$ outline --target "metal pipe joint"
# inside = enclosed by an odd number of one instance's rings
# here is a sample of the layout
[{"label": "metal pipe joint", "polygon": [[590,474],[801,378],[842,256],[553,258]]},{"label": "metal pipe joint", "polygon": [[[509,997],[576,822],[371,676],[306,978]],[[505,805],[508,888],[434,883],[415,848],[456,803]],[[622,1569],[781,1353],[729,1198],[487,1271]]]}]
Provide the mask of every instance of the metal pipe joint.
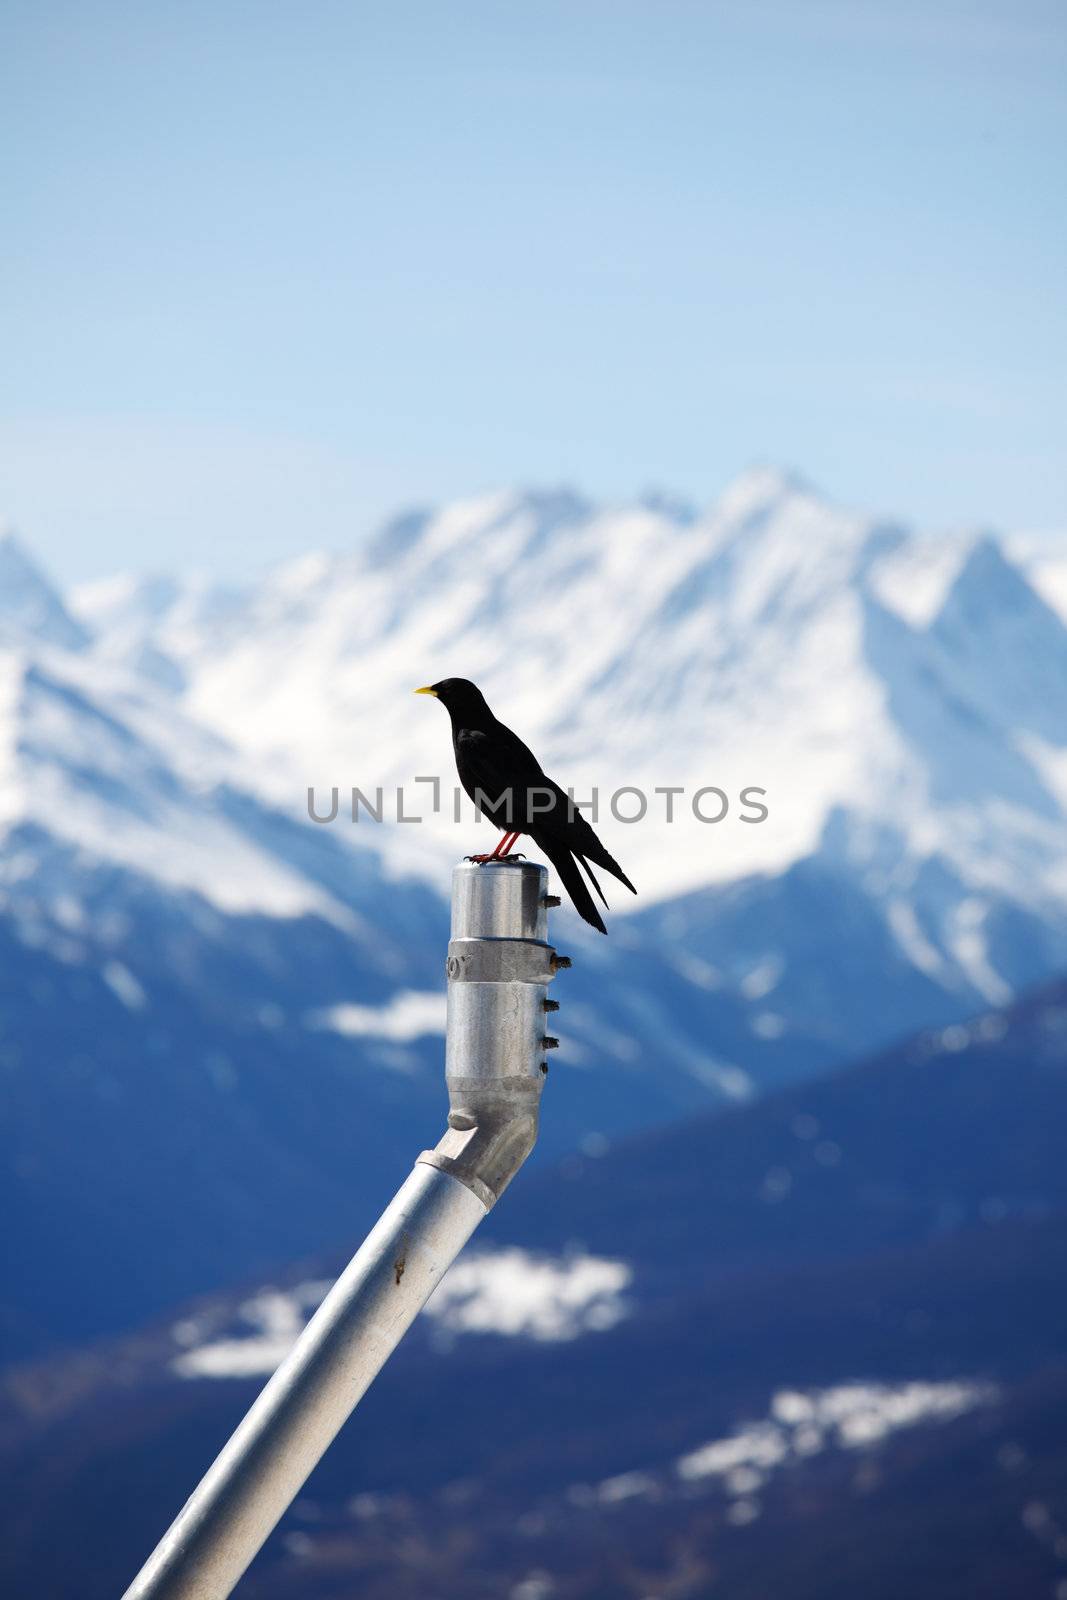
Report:
[{"label": "metal pipe joint", "polygon": [[451,936],[446,966],[448,986],[446,1077],[450,1106],[447,1130],[433,1151],[423,1152],[418,1161],[449,1173],[470,1188],[488,1209],[495,1203],[532,1149],[537,1137],[541,1091],[548,1068],[545,1053],[558,1043],[546,1030],[546,1016],[559,1006],[548,998],[548,986],[566,961],[547,943],[547,869],[518,858],[493,862],[459,864],[453,871]]}]

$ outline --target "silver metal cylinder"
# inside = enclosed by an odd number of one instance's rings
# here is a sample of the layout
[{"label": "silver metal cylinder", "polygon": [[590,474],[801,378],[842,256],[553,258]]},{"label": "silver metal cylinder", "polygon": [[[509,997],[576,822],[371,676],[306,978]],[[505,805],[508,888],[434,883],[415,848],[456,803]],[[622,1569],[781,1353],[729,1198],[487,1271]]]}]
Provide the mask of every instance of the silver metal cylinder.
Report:
[{"label": "silver metal cylinder", "polygon": [[446,1072],[450,1103],[448,1129],[435,1149],[424,1154],[133,1582],[123,1600],[224,1600],[265,1540],[447,1269],[530,1151],[536,1138],[544,1065],[546,990],[561,962],[546,941],[546,869],[517,860],[457,866],[453,875],[452,938],[449,946]]},{"label": "silver metal cylinder", "polygon": [[544,942],[547,937],[547,869],[535,863],[510,858],[486,863],[461,862],[453,870],[451,939],[519,938]]},{"label": "silver metal cylinder", "polygon": [[418,1158],[462,1179],[491,1207],[531,1150],[537,1137],[540,1099],[547,1068],[547,992],[556,970],[556,954],[547,942],[547,869],[522,860],[461,864],[453,871],[452,926],[447,965],[446,1079],[450,1098],[449,1129],[435,1149]]}]

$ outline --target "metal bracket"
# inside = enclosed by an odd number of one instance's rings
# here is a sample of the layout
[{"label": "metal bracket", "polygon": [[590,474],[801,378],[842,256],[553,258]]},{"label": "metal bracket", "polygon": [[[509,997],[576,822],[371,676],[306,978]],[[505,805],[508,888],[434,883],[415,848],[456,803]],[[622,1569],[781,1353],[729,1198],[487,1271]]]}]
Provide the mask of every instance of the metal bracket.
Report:
[{"label": "metal bracket", "polygon": [[446,964],[448,982],[548,984],[556,974],[551,961],[556,952],[547,944],[527,940],[498,938],[482,939],[469,938],[450,940]]}]

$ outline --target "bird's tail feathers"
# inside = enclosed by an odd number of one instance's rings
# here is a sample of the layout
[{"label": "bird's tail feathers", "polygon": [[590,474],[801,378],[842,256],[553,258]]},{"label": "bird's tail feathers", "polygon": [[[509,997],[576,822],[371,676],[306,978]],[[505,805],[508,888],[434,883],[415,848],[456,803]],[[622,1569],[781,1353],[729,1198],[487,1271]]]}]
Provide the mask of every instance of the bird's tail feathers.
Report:
[{"label": "bird's tail feathers", "polygon": [[578,813],[575,819],[577,838],[574,848],[576,853],[583,857],[588,857],[594,864],[612,875],[636,895],[637,891],[634,886],[585,819]]},{"label": "bird's tail feathers", "polygon": [[565,794],[557,785],[551,785],[557,797],[559,818],[566,817],[566,826],[557,825],[558,835],[569,840],[572,851],[580,859],[587,872],[589,861],[613,876],[636,895],[636,888],[601,842],[590,823],[569,794]]},{"label": "bird's tail feathers", "polygon": [[618,864],[605,848],[601,844],[600,848],[601,854],[592,858],[598,866],[612,875],[633,893],[637,895],[637,890]]},{"label": "bird's tail feathers", "polygon": [[607,930],[570,850],[564,843],[544,833],[531,831],[531,838],[553,865],[575,908],[585,921],[605,935]]},{"label": "bird's tail feathers", "polygon": [[605,908],[610,909],[604,893],[587,860],[579,853],[575,852],[575,858],[584,870]]}]

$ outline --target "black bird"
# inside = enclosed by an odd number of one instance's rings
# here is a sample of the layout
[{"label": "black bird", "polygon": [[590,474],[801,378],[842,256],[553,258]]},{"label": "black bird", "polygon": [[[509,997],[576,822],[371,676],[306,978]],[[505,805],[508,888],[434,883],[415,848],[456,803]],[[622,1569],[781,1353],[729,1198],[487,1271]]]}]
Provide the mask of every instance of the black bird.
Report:
[{"label": "black bird", "polygon": [[478,862],[506,859],[519,835],[525,833],[552,863],[578,912],[589,924],[606,934],[604,923],[578,868],[580,862],[605,907],[607,902],[591,868],[590,861],[615,877],[636,895],[633,885],[601,843],[586,819],[557,785],[547,777],[534,755],[516,734],[496,719],[477,686],[466,679],[449,678],[414,692],[436,696],[449,711],[458,774],[464,790],[488,818],[507,831],[492,854],[467,858]]}]

